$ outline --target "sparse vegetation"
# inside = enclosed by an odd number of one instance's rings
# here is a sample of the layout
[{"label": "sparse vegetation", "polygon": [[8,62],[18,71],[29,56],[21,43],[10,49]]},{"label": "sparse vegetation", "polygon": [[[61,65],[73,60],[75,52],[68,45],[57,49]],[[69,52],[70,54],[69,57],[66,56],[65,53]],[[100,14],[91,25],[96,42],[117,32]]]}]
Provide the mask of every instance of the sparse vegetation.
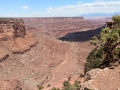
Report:
[{"label": "sparse vegetation", "polygon": [[50,90],[59,90],[61,89],[57,88],[54,87]]},{"label": "sparse vegetation", "polygon": [[100,33],[99,39],[100,38],[99,40],[98,37],[94,36],[90,41],[91,44],[95,46],[95,47],[89,54],[87,58],[87,62],[85,64],[85,73],[90,70],[96,68],[98,68],[103,67],[103,68],[107,66],[112,66],[113,64],[114,63],[118,61],[119,61],[120,57],[120,46],[119,48],[120,42],[120,16],[117,15],[112,17],[113,21],[112,24],[113,24],[112,28],[103,28],[101,32]]},{"label": "sparse vegetation", "polygon": [[85,82],[91,79],[90,77],[86,77],[84,81]]},{"label": "sparse vegetation", "polygon": [[69,81],[64,81],[63,84],[64,88],[71,86],[70,85]]},{"label": "sparse vegetation", "polygon": [[42,90],[44,87],[41,85],[37,85],[38,90]]},{"label": "sparse vegetation", "polygon": [[63,82],[63,86],[62,90],[80,90],[81,85],[80,84],[81,82],[76,80],[72,86],[69,82],[70,81],[65,81]]},{"label": "sparse vegetation", "polygon": [[81,86],[80,84],[81,82],[76,80],[72,86],[69,82],[70,81],[64,81],[63,84],[63,88],[61,89],[53,87],[51,90],[80,90]]},{"label": "sparse vegetation", "polygon": [[84,76],[86,75],[81,73],[79,77],[82,78],[86,77]]}]

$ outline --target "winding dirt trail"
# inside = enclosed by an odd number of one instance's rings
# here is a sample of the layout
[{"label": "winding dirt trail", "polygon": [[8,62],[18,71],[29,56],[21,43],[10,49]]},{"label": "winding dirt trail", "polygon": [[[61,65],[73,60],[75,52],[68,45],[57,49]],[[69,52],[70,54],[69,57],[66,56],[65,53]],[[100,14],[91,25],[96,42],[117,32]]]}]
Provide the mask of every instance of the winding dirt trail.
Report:
[{"label": "winding dirt trail", "polygon": [[[44,86],[50,83],[55,77],[56,72],[63,66],[61,65],[64,65],[68,59],[69,55],[69,52],[73,49],[74,43],[73,41],[72,44],[71,44],[69,49],[67,51],[65,55],[65,59],[56,69],[52,74],[52,78],[47,82],[42,85]],[[72,41],[73,39],[73,34],[72,36]]]}]

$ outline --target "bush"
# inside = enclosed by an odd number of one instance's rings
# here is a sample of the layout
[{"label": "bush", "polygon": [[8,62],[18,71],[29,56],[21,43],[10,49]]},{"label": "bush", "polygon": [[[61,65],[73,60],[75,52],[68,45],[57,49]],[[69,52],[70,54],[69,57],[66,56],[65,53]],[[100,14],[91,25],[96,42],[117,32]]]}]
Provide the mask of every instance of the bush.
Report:
[{"label": "bush", "polygon": [[64,81],[63,84],[64,88],[65,87],[71,86],[70,85],[69,81]]},{"label": "bush", "polygon": [[79,86],[81,82],[76,80],[75,79],[74,85],[75,87]]},{"label": "bush", "polygon": [[81,75],[78,77],[83,78],[85,77],[85,74],[79,74]]},{"label": "bush", "polygon": [[[64,81],[63,84],[63,88],[60,90],[80,90],[81,88],[81,84],[80,86],[81,82],[76,80],[72,86],[69,82],[70,81]],[[59,90],[61,89],[57,88],[54,87],[50,90]],[[88,90],[90,89],[86,89],[84,90]]]},{"label": "bush", "polygon": [[57,88],[54,87],[50,90],[59,90],[61,89]]},{"label": "bush", "polygon": [[37,85],[38,90],[42,90],[43,88],[43,86],[41,85]]}]

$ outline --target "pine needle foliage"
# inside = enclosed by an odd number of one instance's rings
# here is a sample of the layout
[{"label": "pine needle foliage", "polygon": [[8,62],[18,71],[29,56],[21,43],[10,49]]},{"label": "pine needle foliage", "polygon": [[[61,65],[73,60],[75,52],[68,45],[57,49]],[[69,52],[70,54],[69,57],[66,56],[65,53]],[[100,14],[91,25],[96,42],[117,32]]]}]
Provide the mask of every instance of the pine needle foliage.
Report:
[{"label": "pine needle foliage", "polygon": [[120,44],[120,16],[116,15],[117,16],[113,16],[112,18],[114,22],[113,23],[113,27],[112,29],[108,28],[107,27],[102,29],[99,36],[100,39],[99,40],[96,36],[92,37],[91,41],[90,39],[90,44],[94,45],[96,47],[87,55],[89,56],[85,59],[87,60],[85,64],[85,73],[90,70],[96,68],[104,67],[109,66],[110,66],[114,63],[120,60],[120,46],[119,48]]}]

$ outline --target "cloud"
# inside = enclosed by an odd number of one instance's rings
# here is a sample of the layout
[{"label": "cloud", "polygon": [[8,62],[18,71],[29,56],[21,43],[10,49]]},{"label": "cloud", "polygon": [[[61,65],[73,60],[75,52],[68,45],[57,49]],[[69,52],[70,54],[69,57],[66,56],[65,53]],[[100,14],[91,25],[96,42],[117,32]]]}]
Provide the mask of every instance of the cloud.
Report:
[{"label": "cloud", "polygon": [[22,6],[23,9],[26,10],[28,9],[28,6]]},{"label": "cloud", "polygon": [[34,14],[38,14],[40,12],[33,12]]},{"label": "cloud", "polygon": [[49,14],[47,13],[51,13],[51,15],[56,16],[54,15],[63,16],[69,16],[67,15],[71,16],[75,16],[83,14],[92,13],[110,13],[119,12],[120,4],[120,0],[116,0],[112,1],[114,0],[110,1],[100,0],[98,2],[98,0],[93,2],[87,3],[77,2],[76,5],[69,5],[58,7],[48,7],[45,12],[41,12],[47,15]]},{"label": "cloud", "polygon": [[49,11],[52,11],[53,9],[51,6],[45,10]]}]

